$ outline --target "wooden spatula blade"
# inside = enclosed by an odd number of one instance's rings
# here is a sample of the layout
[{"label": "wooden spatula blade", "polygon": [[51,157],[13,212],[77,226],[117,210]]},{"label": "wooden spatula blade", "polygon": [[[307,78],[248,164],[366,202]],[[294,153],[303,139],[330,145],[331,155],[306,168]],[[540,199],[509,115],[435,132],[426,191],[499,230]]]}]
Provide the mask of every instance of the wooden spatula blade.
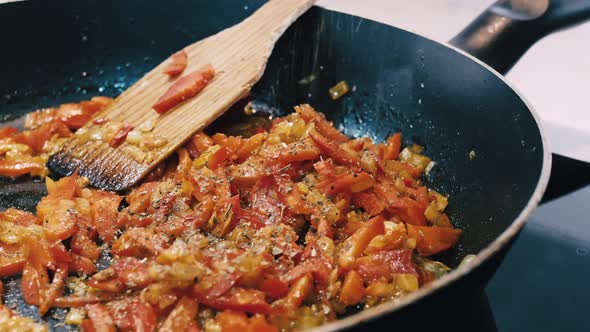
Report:
[{"label": "wooden spatula blade", "polygon": [[129,143],[125,142],[115,148],[104,142],[83,140],[78,133],[49,158],[48,167],[53,171],[62,175],[70,175],[76,172],[81,176],[87,177],[92,185],[104,189],[118,191],[128,189],[139,181],[152,169],[187,141],[192,135],[203,129],[239,100],[248,94],[253,85],[260,79],[276,41],[289,25],[311,6],[316,0],[270,0],[251,16],[242,22],[215,35],[186,47],[185,50],[188,55],[188,66],[184,73],[189,73],[207,64],[212,64],[217,74],[198,95],[186,101],[166,114],[160,115],[150,108],[174,81],[164,74],[165,62],[156,67],[122,94],[106,109],[96,117],[127,124],[136,128],[148,122],[156,122],[152,134],[165,139],[165,145],[149,153],[151,158],[141,161],[133,158],[124,150]]},{"label": "wooden spatula blade", "polygon": [[[55,172],[62,175],[70,175],[76,172],[81,176],[88,178],[93,185],[106,190],[117,191],[123,190],[132,186],[143,177],[149,166],[145,164],[137,162],[122,151],[112,148],[106,144],[78,144],[77,140],[72,140],[59,151],[51,156],[47,164],[50,169]],[[83,155],[79,158],[76,158],[77,155]],[[88,148],[90,152],[85,151]]]}]

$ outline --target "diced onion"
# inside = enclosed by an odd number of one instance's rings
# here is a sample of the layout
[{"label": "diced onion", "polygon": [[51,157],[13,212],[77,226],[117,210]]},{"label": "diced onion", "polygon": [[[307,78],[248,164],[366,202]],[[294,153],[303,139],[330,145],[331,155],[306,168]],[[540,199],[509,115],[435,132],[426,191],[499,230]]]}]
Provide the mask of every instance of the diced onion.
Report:
[{"label": "diced onion", "polygon": [[331,98],[334,100],[336,100],[340,98],[350,91],[347,83],[345,82],[347,81],[341,81],[338,83],[329,90]]},{"label": "diced onion", "polygon": [[398,274],[395,279],[397,287],[403,290],[410,292],[416,291],[418,289],[419,285],[417,277],[413,274]]}]

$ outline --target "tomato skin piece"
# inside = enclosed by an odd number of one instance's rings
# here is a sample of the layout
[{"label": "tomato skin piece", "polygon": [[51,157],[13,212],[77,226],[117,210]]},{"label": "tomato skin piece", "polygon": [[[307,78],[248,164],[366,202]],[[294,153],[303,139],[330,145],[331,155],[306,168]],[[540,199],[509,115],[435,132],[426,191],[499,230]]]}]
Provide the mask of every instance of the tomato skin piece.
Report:
[{"label": "tomato skin piece", "polygon": [[315,145],[309,138],[306,138],[299,142],[289,143],[285,148],[280,151],[277,161],[282,165],[286,165],[291,164],[295,162],[308,161],[314,161],[319,159],[321,154],[319,149]]},{"label": "tomato skin piece", "polygon": [[416,248],[419,254],[425,256],[430,256],[443,251],[451,247],[457,243],[462,232],[461,230],[448,227],[435,227],[419,226],[407,224],[408,237],[416,239]]},{"label": "tomato skin piece", "polygon": [[365,282],[370,282],[381,278],[390,279],[397,273],[413,274],[418,276],[418,273],[414,263],[412,261],[412,250],[408,249],[396,249],[398,250],[385,251],[381,251],[377,253],[361,257],[356,260],[352,269],[356,270]]},{"label": "tomato skin piece", "polygon": [[21,226],[27,226],[38,223],[37,217],[33,214],[29,212],[20,210],[13,208],[9,208],[0,213],[0,219],[7,220]]},{"label": "tomato skin piece", "polygon": [[212,80],[215,75],[215,71],[212,65],[208,64],[195,71],[184,76],[175,81],[170,87],[158,100],[152,107],[157,112],[161,114],[165,113],[184,101],[197,95],[200,91],[204,89],[208,83]]},{"label": "tomato skin piece", "polygon": [[[107,309],[104,305],[98,303],[96,304],[92,304],[86,305],[86,310],[92,327],[91,331],[102,332],[116,332],[116,328],[110,315]],[[87,323],[84,325],[87,326]],[[86,331],[86,329],[83,330]]]},{"label": "tomato skin piece", "polygon": [[127,195],[125,199],[129,204],[128,210],[130,213],[137,214],[145,212],[150,207],[151,203],[151,196],[161,182],[145,182],[139,187],[134,189]]},{"label": "tomato skin piece", "polygon": [[170,61],[164,70],[164,73],[170,76],[170,77],[174,77],[180,75],[184,71],[187,66],[187,54],[184,50],[180,50],[172,55],[170,58]]},{"label": "tomato skin piece", "polygon": [[109,143],[111,147],[115,148],[124,142],[129,132],[131,132],[134,128],[134,126],[130,124],[124,124],[122,128],[116,133]]},{"label": "tomato skin piece", "polygon": [[195,300],[187,296],[183,296],[176,304],[174,308],[167,317],[161,326],[158,332],[169,332],[184,331],[190,327],[191,325],[195,323],[195,318],[197,314],[198,310],[198,302]]}]

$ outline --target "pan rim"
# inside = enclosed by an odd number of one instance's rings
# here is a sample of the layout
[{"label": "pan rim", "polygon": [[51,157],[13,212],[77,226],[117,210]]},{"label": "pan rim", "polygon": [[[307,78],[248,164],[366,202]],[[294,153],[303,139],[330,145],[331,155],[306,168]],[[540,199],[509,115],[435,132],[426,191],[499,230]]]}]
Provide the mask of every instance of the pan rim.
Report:
[{"label": "pan rim", "polygon": [[316,5],[323,10],[335,12],[385,25],[414,35],[445,47],[458,53],[476,63],[494,75],[513,91],[518,98],[523,102],[532,116],[538,128],[543,150],[543,157],[541,171],[536,187],[524,208],[509,226],[495,239],[487,246],[476,254],[476,258],[463,267],[452,270],[450,273],[410,294],[406,295],[398,300],[388,302],[341,319],[320,326],[309,330],[315,332],[330,332],[350,328],[375,319],[381,316],[393,313],[425,298],[430,295],[439,291],[467,275],[487,261],[503,248],[520,232],[539,203],[548,185],[552,161],[549,142],[540,116],[526,97],[503,75],[490,66],[474,56],[446,42],[438,41],[407,29],[401,28],[382,22]]}]

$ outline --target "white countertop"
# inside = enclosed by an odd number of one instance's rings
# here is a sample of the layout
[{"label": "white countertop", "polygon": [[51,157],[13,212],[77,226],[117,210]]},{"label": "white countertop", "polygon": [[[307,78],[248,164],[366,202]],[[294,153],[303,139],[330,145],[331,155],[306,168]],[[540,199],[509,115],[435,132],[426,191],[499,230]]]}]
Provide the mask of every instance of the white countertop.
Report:
[{"label": "white countertop", "polygon": [[[590,162],[590,108],[587,103],[590,92],[590,24],[586,23],[570,29],[550,35],[531,48],[507,76],[508,80],[515,86],[541,116],[553,151],[570,157]],[[438,41],[447,41],[490,5],[494,0],[392,0],[319,0],[318,4],[327,8],[360,16],[412,31]]]}]

